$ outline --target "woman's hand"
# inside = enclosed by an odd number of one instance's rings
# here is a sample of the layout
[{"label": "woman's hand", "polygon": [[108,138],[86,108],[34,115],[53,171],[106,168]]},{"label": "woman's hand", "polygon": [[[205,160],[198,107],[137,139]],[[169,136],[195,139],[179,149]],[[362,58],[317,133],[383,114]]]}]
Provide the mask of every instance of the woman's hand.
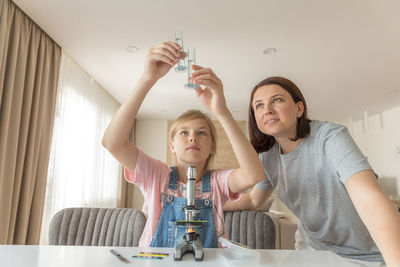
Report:
[{"label": "woman's hand", "polygon": [[147,79],[155,82],[166,74],[179,60],[181,56],[180,50],[182,49],[178,44],[174,42],[168,41],[152,47],[148,50],[145,63],[143,76]]},{"label": "woman's hand", "polygon": [[227,111],[226,103],[223,90],[223,86],[222,82],[210,68],[204,68],[200,66],[196,65],[192,65],[192,68],[194,71],[192,75],[192,81],[194,84],[206,86],[204,90],[199,86],[196,90],[197,96],[204,105],[212,112],[217,115],[220,115]]}]

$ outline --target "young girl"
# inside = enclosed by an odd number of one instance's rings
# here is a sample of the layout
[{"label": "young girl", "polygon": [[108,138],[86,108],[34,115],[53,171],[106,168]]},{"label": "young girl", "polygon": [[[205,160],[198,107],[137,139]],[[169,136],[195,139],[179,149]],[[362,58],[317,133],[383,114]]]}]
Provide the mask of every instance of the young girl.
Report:
[{"label": "young girl", "polygon": [[196,198],[196,206],[201,209],[194,219],[207,221],[202,227],[196,230],[200,235],[204,247],[218,247],[217,236],[224,235],[223,214],[223,205],[229,199],[233,200],[241,196],[240,192],[250,187],[263,179],[264,175],[263,169],[256,153],[235,122],[225,103],[222,83],[211,69],[193,65],[192,83],[204,86],[204,91],[199,87],[196,91],[197,96],[204,105],[210,110],[222,125],[231,143],[240,167],[234,170],[221,170],[209,171],[208,165],[215,151],[215,129],[210,119],[199,111],[188,111],[179,117],[171,129],[169,146],[176,158],[176,167],[170,168],[165,164],[148,156],[127,140],[133,126],[136,115],[143,100],[154,84],[172,68],[179,61],[181,48],[178,44],[171,42],[165,42],[151,48],[147,54],[144,71],[137,85],[129,97],[121,106],[112,120],[103,137],[103,144],[110,152],[125,168],[125,176],[127,181],[134,183],[141,188],[148,207],[148,219],[138,246],[171,247],[181,241],[184,232],[175,222],[186,218],[182,209],[186,204],[186,170],[188,166],[195,166],[197,171]]},{"label": "young girl", "polygon": [[296,236],[296,249],[329,250],[349,259],[361,261],[366,266],[378,266],[382,260],[381,251],[388,266],[400,266],[400,217],[390,201],[381,190],[370,165],[353,140],[344,126],[322,121],[310,121],[307,116],[307,106],[303,95],[294,83],[282,77],[271,77],[260,82],[252,91],[249,106],[249,129],[250,141],[258,153],[264,166],[266,178],[249,193],[245,195],[238,201],[225,204],[225,210],[246,209],[254,209],[261,205],[275,189],[278,196],[298,218],[300,222]]}]

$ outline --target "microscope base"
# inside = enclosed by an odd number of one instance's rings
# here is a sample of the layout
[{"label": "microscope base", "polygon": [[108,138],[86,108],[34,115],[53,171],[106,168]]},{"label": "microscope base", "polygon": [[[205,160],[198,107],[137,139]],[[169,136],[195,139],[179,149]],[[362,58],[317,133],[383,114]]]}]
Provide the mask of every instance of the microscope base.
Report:
[{"label": "microscope base", "polygon": [[191,241],[190,243],[185,240],[183,240],[183,241],[176,245],[174,249],[174,260],[177,261],[181,261],[184,254],[188,252],[192,252],[194,255],[196,261],[202,261],[204,257],[203,247],[201,242],[198,240]]}]

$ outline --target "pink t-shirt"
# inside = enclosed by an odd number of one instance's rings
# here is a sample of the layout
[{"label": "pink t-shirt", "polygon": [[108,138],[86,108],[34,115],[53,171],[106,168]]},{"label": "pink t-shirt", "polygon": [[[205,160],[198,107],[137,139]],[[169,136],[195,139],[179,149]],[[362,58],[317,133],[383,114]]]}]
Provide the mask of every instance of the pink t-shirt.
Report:
[{"label": "pink t-shirt", "polygon": [[[154,233],[156,229],[162,211],[161,194],[166,192],[171,170],[165,163],[150,157],[140,150],[139,151],[135,171],[133,172],[125,168],[125,179],[129,182],[136,184],[141,190],[148,207],[148,216],[146,224],[139,243],[139,246],[144,247],[149,247]],[[223,237],[227,238],[227,233],[224,229],[223,218],[224,220],[223,207],[226,201],[239,199],[242,193],[231,193],[228,186],[228,177],[232,170],[214,170],[211,174],[212,198],[218,213],[214,215],[217,236],[221,236],[223,232]],[[196,199],[200,196],[196,189]],[[185,195],[178,194],[179,197],[185,197]],[[180,182],[178,182],[178,188],[180,188]],[[201,182],[196,185],[198,188]]]}]

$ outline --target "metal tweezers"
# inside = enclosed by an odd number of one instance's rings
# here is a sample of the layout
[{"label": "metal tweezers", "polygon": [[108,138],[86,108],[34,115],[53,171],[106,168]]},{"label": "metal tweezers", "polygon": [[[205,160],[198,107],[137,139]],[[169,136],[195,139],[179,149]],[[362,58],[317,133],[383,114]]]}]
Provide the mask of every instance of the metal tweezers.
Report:
[{"label": "metal tweezers", "polygon": [[130,263],[131,262],[116,251],[117,250],[111,249],[110,252],[114,255],[122,262],[126,263]]}]

